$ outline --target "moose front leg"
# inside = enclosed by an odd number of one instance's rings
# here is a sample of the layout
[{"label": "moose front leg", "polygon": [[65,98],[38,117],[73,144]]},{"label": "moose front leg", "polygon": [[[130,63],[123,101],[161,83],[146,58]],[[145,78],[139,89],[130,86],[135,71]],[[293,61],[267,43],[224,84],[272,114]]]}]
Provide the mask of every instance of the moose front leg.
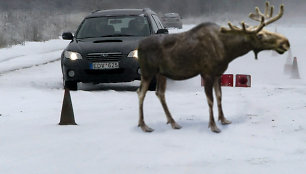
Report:
[{"label": "moose front leg", "polygon": [[228,120],[224,117],[224,115],[222,107],[222,97],[221,82],[221,78],[222,77],[218,76],[215,81],[214,84],[215,96],[216,94],[218,109],[218,120],[221,121],[221,124],[226,125],[226,124],[230,124],[232,122]]},{"label": "moose front leg", "polygon": [[149,86],[151,79],[145,79],[142,77],[140,86],[138,90],[137,91],[139,99],[139,119],[138,126],[145,132],[151,132],[155,130],[151,128],[146,125],[144,121],[143,104],[146,93],[149,87]]},{"label": "moose front leg", "polygon": [[176,123],[176,122],[172,117],[170,112],[167,106],[165,98],[166,82],[166,77],[165,77],[161,75],[157,75],[156,77],[157,81],[157,85],[156,94],[159,99],[161,103],[167,118],[167,124],[169,124],[170,123],[173,129],[180,129],[181,127],[180,125]]},{"label": "moose front leg", "polygon": [[205,91],[207,99],[207,100],[209,107],[209,113],[210,117],[209,120],[209,128],[210,128],[212,132],[219,133],[222,131],[217,127],[214,119],[213,110],[213,91],[214,79],[212,78],[205,78],[202,76],[205,82]]}]

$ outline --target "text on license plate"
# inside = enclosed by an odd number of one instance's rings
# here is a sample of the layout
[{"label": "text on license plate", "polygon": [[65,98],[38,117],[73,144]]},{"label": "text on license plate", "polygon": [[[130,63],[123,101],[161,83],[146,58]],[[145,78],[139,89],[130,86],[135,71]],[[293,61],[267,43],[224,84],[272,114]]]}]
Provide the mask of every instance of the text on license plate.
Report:
[{"label": "text on license plate", "polygon": [[95,62],[90,65],[90,69],[97,69],[95,70],[100,69],[118,69],[119,67],[119,62]]}]

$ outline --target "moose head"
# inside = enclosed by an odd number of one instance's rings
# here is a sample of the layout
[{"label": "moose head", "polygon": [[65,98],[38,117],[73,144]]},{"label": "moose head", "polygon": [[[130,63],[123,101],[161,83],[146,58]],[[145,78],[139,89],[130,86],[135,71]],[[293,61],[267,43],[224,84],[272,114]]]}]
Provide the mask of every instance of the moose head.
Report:
[{"label": "moose head", "polygon": [[255,58],[257,59],[257,55],[259,51],[266,50],[274,50],[280,54],[282,54],[288,50],[290,46],[288,39],[280,34],[268,31],[264,29],[264,27],[276,21],[281,18],[284,12],[284,5],[281,4],[279,14],[273,17],[274,6],[270,6],[270,2],[266,2],[266,7],[264,13],[260,11],[258,7],[255,8],[255,13],[249,13],[249,17],[253,20],[260,22],[259,26],[249,26],[244,23],[246,22],[241,22],[241,28],[232,25],[230,22],[228,23],[229,29],[221,27],[221,33],[231,33],[241,35],[245,35],[245,37],[251,45],[253,50],[255,54]]}]

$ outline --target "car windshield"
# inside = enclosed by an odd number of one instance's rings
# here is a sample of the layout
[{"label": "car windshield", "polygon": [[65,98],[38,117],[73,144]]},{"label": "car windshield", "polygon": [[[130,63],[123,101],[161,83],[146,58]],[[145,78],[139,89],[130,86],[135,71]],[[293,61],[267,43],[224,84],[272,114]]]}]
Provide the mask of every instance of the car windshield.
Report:
[{"label": "car windshield", "polygon": [[146,17],[142,15],[138,16],[108,16],[88,18],[84,20],[84,21],[80,27],[76,37],[78,39],[90,38],[105,37],[110,37],[133,36],[147,36],[150,34],[150,30],[148,22]]}]

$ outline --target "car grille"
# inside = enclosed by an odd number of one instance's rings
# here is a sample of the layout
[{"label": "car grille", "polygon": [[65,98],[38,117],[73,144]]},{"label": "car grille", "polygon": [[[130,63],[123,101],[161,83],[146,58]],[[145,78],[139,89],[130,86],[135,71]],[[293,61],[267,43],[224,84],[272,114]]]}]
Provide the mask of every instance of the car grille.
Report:
[{"label": "car grille", "polygon": [[120,52],[114,52],[112,53],[91,53],[87,54],[86,58],[88,59],[86,60],[95,61],[118,61],[122,58],[123,54]]}]

